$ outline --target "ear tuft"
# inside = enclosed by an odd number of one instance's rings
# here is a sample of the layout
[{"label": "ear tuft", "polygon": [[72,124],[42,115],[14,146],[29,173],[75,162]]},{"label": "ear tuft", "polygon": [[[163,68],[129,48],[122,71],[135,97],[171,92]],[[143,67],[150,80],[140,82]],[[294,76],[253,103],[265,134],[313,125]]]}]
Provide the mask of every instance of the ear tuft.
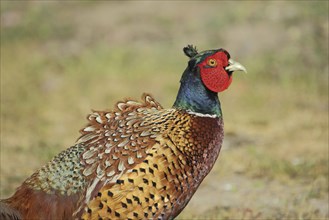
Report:
[{"label": "ear tuft", "polygon": [[183,50],[186,56],[189,56],[187,57],[191,58],[195,56],[199,53],[198,52],[195,46],[191,45],[189,45],[185,47],[184,46]]}]

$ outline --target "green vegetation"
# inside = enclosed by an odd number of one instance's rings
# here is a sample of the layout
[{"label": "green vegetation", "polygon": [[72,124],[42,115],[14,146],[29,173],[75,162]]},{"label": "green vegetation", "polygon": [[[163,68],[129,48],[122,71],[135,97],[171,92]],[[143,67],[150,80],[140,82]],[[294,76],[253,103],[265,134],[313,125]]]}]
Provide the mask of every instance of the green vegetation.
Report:
[{"label": "green vegetation", "polygon": [[232,86],[220,95],[225,121],[225,139],[224,148],[214,168],[178,219],[328,219],[328,57],[328,1],[286,2],[282,1],[260,2],[148,2],[104,2],[94,1],[74,2],[40,1],[1,1],[1,198],[11,195],[24,179],[62,150],[72,145],[79,135],[78,130],[86,123],[84,119],[91,109],[111,109],[115,102],[127,96],[139,99],[142,92],[150,92],[166,107],[171,107],[178,89],[180,76],[186,66],[187,59],[182,52],[182,46],[193,43],[201,50],[220,47],[227,49],[233,58],[248,68],[248,75],[235,74]]}]

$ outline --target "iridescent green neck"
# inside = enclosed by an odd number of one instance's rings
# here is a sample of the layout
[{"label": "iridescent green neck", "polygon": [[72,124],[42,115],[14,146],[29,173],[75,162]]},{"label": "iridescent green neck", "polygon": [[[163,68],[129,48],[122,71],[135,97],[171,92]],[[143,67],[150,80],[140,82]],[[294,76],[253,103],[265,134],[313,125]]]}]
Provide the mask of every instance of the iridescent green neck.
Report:
[{"label": "iridescent green neck", "polygon": [[222,116],[221,108],[217,93],[211,91],[206,88],[202,82],[197,67],[192,71],[188,68],[184,72],[181,81],[181,85],[175,102],[173,107],[177,109],[189,110],[197,113],[215,115],[219,117]]}]

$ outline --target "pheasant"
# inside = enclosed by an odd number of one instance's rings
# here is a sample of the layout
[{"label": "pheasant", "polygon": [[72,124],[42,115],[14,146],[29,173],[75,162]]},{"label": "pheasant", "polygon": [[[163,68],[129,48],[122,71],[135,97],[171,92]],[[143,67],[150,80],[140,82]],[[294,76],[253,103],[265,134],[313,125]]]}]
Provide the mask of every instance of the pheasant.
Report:
[{"label": "pheasant", "polygon": [[232,60],[229,53],[223,49],[210,50],[199,52],[191,44],[182,50],[190,59],[180,81],[181,85],[176,100],[171,108],[165,109],[149,94],[143,94],[142,101],[128,99],[118,102],[112,111],[94,111],[87,116],[88,123],[81,131],[81,136],[74,145],[56,156],[48,163],[23,182],[12,197],[1,201],[1,219],[173,219],[183,210],[205,177],[211,170],[219,154],[224,136],[222,113],[218,93],[228,88],[232,81],[232,72],[237,71],[247,71],[242,65]]}]

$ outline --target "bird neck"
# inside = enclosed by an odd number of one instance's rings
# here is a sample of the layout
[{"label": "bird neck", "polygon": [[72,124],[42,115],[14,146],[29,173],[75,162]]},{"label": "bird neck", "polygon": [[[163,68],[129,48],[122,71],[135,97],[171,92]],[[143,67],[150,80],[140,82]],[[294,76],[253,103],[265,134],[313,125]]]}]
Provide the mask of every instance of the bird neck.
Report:
[{"label": "bird neck", "polygon": [[174,108],[179,109],[190,111],[197,113],[215,115],[218,117],[222,116],[221,108],[217,93],[211,91],[206,88],[202,82],[198,68],[196,68],[192,72],[188,66],[183,75],[181,81],[181,85],[175,102],[173,106]]}]

